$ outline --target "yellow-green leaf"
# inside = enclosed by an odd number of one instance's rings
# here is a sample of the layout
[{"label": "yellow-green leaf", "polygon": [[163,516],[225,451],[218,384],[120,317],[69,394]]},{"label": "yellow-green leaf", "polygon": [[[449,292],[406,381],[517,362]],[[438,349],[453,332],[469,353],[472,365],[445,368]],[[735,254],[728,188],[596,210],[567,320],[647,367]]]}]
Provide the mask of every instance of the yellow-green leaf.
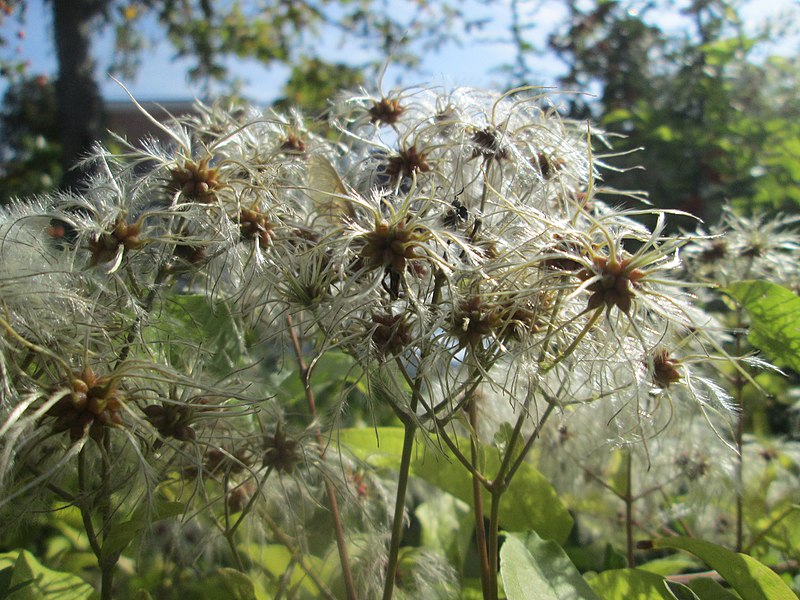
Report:
[{"label": "yellow-green leaf", "polygon": [[[512,531],[535,531],[543,538],[563,543],[571,530],[573,523],[572,518],[555,490],[541,473],[532,465],[524,463],[516,474],[500,502],[500,524],[504,529]],[[417,440],[412,456],[411,473],[473,506],[472,476],[447,447],[433,447]],[[379,468],[398,469],[403,444],[404,430],[398,426],[374,429],[345,429],[340,432],[340,441],[360,458]],[[498,449],[482,444],[478,451],[483,459],[481,466],[484,474],[491,480],[499,470],[501,459]],[[469,441],[457,437],[454,442],[469,455]],[[484,504],[489,507],[491,497],[484,491]]]},{"label": "yellow-green leaf", "polygon": [[761,350],[779,365],[789,367],[800,373],[800,297],[789,289],[767,281],[754,280],[734,283],[725,290],[744,307],[751,319],[751,327],[748,339],[752,345]]},{"label": "yellow-green leaf", "polygon": [[750,600],[797,600],[797,596],[792,591],[775,572],[752,557],[741,553],[737,553],[707,541],[684,537],[671,537],[651,541],[654,548],[671,548],[683,550],[696,556],[718,572],[721,577],[743,598]]}]

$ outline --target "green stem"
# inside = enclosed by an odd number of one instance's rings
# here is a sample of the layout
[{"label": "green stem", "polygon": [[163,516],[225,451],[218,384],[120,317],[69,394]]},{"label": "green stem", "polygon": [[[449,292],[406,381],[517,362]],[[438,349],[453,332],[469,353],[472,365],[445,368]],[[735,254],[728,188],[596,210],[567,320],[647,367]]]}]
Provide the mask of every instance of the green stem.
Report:
[{"label": "green stem", "polygon": [[628,568],[634,568],[635,564],[634,559],[633,520],[633,511],[634,497],[632,491],[632,452],[628,448],[626,451],[626,491],[624,496],[625,510],[626,552],[626,556]]},{"label": "green stem", "polygon": [[98,561],[98,567],[101,555],[101,547],[98,540],[91,517],[91,507],[87,491],[85,467],[85,457],[86,447],[84,446],[80,451],[78,455],[78,469],[79,507],[84,527],[90,546]]},{"label": "green stem", "polygon": [[291,538],[284,532],[280,528],[269,516],[265,514],[264,521],[275,537],[289,552],[294,560],[315,584],[319,590],[321,595],[327,600],[336,600],[336,598],[326,586],[315,569],[311,566],[307,564],[304,554],[295,546]]},{"label": "green stem", "polygon": [[[330,506],[331,514],[344,583],[348,600],[357,600],[357,596],[354,583],[344,531],[335,488],[329,477],[325,476],[325,487]],[[287,315],[287,322],[293,347],[298,365],[300,378],[304,388],[310,414],[314,422],[319,423],[314,393],[311,384],[311,372],[304,358],[299,337],[293,325],[292,317]],[[326,446],[319,424],[315,428],[315,435],[319,449],[320,457],[324,459]]]},{"label": "green stem", "polygon": [[[416,426],[411,419],[406,419],[402,453],[398,481],[398,486],[393,519],[391,539],[390,543],[383,600],[391,600],[395,582],[400,543],[402,534],[406,492],[410,473],[410,465],[413,449]],[[416,410],[417,394],[412,397],[411,410],[412,414]]]},{"label": "green stem", "polygon": [[563,360],[572,354],[582,340],[591,330],[602,315],[605,309],[602,306],[597,308],[586,324],[571,343],[553,362],[543,366],[543,373],[549,372]]},{"label": "green stem", "polygon": [[101,572],[101,600],[113,600],[113,579],[116,563],[114,560],[114,564],[107,565],[111,568],[103,568]]},{"label": "green stem", "polygon": [[492,588],[493,579],[492,575],[495,570],[490,564],[490,553],[488,549],[486,533],[484,522],[484,512],[482,492],[482,481],[476,476],[478,463],[477,420],[477,404],[474,397],[470,401],[468,409],[469,421],[472,429],[471,450],[471,463],[474,468],[472,479],[475,524],[476,530],[476,542],[480,565],[483,594],[485,599],[491,600],[496,592],[496,579],[494,583],[494,588]]},{"label": "green stem", "polygon": [[[544,425],[557,406],[554,402],[549,402],[547,407],[535,429],[514,462],[510,467],[504,477],[505,479],[504,487],[507,487],[516,472],[521,466],[536,440],[539,436]],[[509,448],[509,453],[512,451]]]},{"label": "green stem", "polygon": [[243,572],[245,570],[244,565],[234,539],[235,530],[230,527],[230,511],[227,500],[229,493],[229,478],[226,472],[223,482],[223,493],[224,519],[225,525],[223,534],[230,549],[238,570]]},{"label": "green stem", "polygon": [[498,588],[498,565],[499,543],[499,512],[500,502],[505,489],[501,490],[499,489],[492,492],[491,499],[490,517],[488,543],[488,558],[491,568],[489,572],[491,576],[490,583],[490,593],[489,600],[497,600]]},{"label": "green stem", "polygon": [[[236,521],[230,529],[230,534],[233,535],[249,513],[258,497],[260,489],[258,489],[253,494],[246,505],[242,510]],[[264,485],[264,483],[272,472],[274,467],[269,466],[264,476],[260,481],[260,485]]]},{"label": "green stem", "polygon": [[[735,401],[738,408],[738,412],[735,433],[735,443],[737,451],[737,459],[735,473],[736,506],[735,511],[735,552],[741,552],[743,547],[743,515],[744,511],[743,492],[743,468],[744,464],[743,449],[743,442],[745,423],[744,389],[746,382],[738,369],[734,375]],[[743,334],[743,316],[741,307],[737,307],[736,313],[735,352],[737,358],[743,355],[742,343],[741,339]]]},{"label": "green stem", "polygon": [[[110,433],[108,429],[104,429],[100,445],[101,449],[102,477],[100,492],[100,503],[102,518],[102,529],[104,538],[107,537],[112,527],[113,512],[111,504],[111,455],[112,449]],[[117,551],[102,558],[98,556],[101,569],[101,600],[113,600],[113,579],[121,552]]]},{"label": "green stem", "polygon": [[[96,558],[98,568],[101,574],[100,600],[113,600],[113,580],[117,563],[119,559],[119,552],[103,556],[102,544],[92,521],[92,509],[94,505],[94,501],[89,494],[89,489],[86,478],[86,445],[78,453],[78,468],[79,508],[89,544]],[[100,444],[102,455],[101,485],[98,490],[102,520],[101,530],[105,536],[110,529],[112,516],[110,504],[110,463],[108,459],[108,452],[110,448],[108,432],[104,431]]]},{"label": "green stem", "polygon": [[[129,355],[136,337],[142,325],[142,315],[136,317],[129,330],[124,344],[118,356],[117,362],[114,369],[115,370],[126,360]],[[162,265],[157,272],[152,288],[145,299],[142,309],[144,314],[149,314],[153,307],[159,286],[166,280],[170,273],[169,269],[166,265]]]},{"label": "green stem", "polygon": [[749,554],[753,547],[757,544],[777,525],[785,518],[798,509],[796,505],[791,505],[785,509],[779,515],[772,519],[768,525],[761,530],[759,534],[752,538],[747,547],[742,550],[744,553]]},{"label": "green stem", "polygon": [[490,518],[487,547],[490,578],[489,595],[484,597],[490,600],[497,600],[498,588],[497,572],[499,553],[499,513],[501,500],[516,472],[524,461],[533,444],[538,437],[544,424],[555,409],[555,404],[551,402],[543,414],[534,431],[515,460],[512,462],[515,448],[521,432],[522,425],[529,406],[531,395],[524,405],[513,432],[509,440],[503,460],[496,476],[490,485],[491,499]]}]

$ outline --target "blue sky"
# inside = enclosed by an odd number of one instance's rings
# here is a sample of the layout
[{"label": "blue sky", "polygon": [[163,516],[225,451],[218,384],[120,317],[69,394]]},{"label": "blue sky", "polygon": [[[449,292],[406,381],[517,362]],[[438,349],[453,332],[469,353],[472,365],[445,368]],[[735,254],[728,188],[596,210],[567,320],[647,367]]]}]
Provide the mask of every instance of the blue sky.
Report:
[{"label": "blue sky", "polygon": [[[483,86],[501,86],[504,79],[496,66],[514,61],[510,44],[488,42],[461,45],[449,45],[437,53],[428,54],[422,64],[420,73],[402,75],[404,84],[430,81],[452,85]],[[203,95],[203,89],[186,80],[187,62],[173,60],[173,52],[168,43],[162,42],[144,51],[141,57],[142,66],[136,79],[123,81],[135,97],[144,100],[190,99]],[[28,0],[24,39],[15,38],[20,27],[15,19],[7,19],[2,26],[6,38],[16,41],[3,51],[6,56],[20,56],[30,61],[29,73],[54,76],[56,66],[53,48],[50,9],[42,0]],[[254,101],[267,102],[279,96],[281,87],[288,71],[285,67],[277,66],[266,68],[256,62],[237,59],[229,62],[232,71],[244,80],[243,94]],[[561,2],[541,0],[537,2],[522,3],[522,10],[534,15],[539,27],[530,33],[531,41],[543,46],[546,32],[562,21],[565,13]],[[464,4],[476,13],[494,17],[491,26],[479,35],[486,40],[508,37],[509,0],[499,0],[490,7],[467,0]],[[105,75],[114,42],[110,31],[102,35],[98,32],[95,49],[98,65],[98,77],[106,99],[126,99],[125,92]],[[800,6],[799,0],[748,0],[742,13],[751,25],[769,15]],[[540,76],[539,85],[554,86],[563,67],[556,58],[544,58],[535,65]],[[330,60],[363,59],[366,55],[360,49],[349,46],[342,47],[330,40],[323,48],[324,56]],[[662,13],[658,23],[663,26],[682,27],[677,13]],[[390,69],[383,87],[391,87],[398,83],[399,71]],[[797,35],[779,50],[787,53],[798,52]],[[153,23],[144,22],[145,31],[158,31]]]},{"label": "blue sky", "polygon": [[[437,53],[432,53],[423,61],[421,72],[403,76],[406,83],[431,80],[459,85],[488,86],[502,83],[502,76],[493,71],[498,65],[512,60],[511,48],[509,44],[487,42],[479,44],[449,45]],[[200,87],[186,80],[189,61],[173,59],[174,52],[168,43],[163,41],[144,51],[141,57],[141,66],[136,79],[123,81],[136,98],[144,99],[189,99],[204,94]],[[16,47],[6,49],[5,55],[17,54],[30,62],[29,73],[54,75],[56,68],[55,56],[52,44],[52,28],[49,7],[41,0],[28,0],[24,39],[17,41]],[[244,94],[255,101],[269,101],[279,96],[280,89],[289,69],[279,65],[267,68],[253,60],[229,60],[230,70],[245,81]],[[98,32],[95,44],[99,78],[104,96],[109,99],[121,99],[126,97],[125,92],[105,75],[113,46],[113,37],[110,31]],[[492,25],[480,34],[485,39],[507,36],[505,2],[496,2],[502,11],[467,1],[472,10],[495,18]],[[358,62],[367,57],[367,53],[352,45],[340,47],[336,39],[325,43],[323,52],[327,59]],[[560,3],[549,2],[549,8],[541,10],[537,17],[542,31],[561,18],[564,13]],[[542,71],[542,85],[554,85],[562,67],[554,59]],[[6,38],[14,39],[19,26],[14,19],[7,19],[2,27],[6,32]],[[395,83],[400,71],[390,69],[385,83],[391,88]],[[145,22],[141,25],[149,32],[158,32],[155,22]]]}]

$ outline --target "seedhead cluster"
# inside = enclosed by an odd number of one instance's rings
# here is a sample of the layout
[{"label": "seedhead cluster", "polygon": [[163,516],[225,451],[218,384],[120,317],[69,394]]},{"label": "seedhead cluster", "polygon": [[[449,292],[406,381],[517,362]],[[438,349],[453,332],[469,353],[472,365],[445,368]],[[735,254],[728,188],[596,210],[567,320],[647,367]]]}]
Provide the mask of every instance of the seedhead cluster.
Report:
[{"label": "seedhead cluster", "polygon": [[[96,171],[82,191],[16,204],[0,212],[0,293],[2,297],[2,446],[0,450],[0,502],[7,510],[36,495],[39,505],[74,501],[105,494],[101,531],[113,531],[117,507],[151,502],[160,494],[186,502],[185,518],[217,511],[212,523],[230,545],[240,520],[266,515],[261,535],[285,543],[299,518],[328,511],[325,491],[350,499],[364,517],[360,535],[385,543],[391,520],[382,495],[362,474],[367,467],[348,455],[334,428],[348,422],[343,400],[357,387],[373,404],[364,414],[391,415],[429,440],[474,435],[491,445],[504,425],[518,436],[542,432],[549,414],[561,448],[587,433],[598,444],[650,441],[666,424],[674,406],[714,421],[726,406],[725,394],[705,379],[695,357],[713,355],[721,345],[706,333],[707,318],[683,291],[678,250],[686,240],[666,234],[664,216],[638,206],[620,208],[640,198],[603,187],[604,132],[563,118],[547,98],[529,89],[500,94],[480,90],[421,88],[383,94],[342,94],[332,103],[327,135],[318,134],[299,114],[200,106],[198,114],[164,126],[172,144],[129,144],[119,155],[98,146],[92,158]],[[276,372],[290,368],[293,351],[312,412],[315,368],[327,353],[351,358],[323,415],[298,416],[298,398],[287,398]],[[364,585],[374,592],[387,562],[362,553]],[[54,219],[75,232],[56,243],[46,234]],[[710,263],[727,250],[719,244],[705,248],[700,259]],[[451,587],[452,579],[427,559],[410,564],[434,570]],[[398,586],[417,586],[404,562]],[[680,464],[698,479],[707,469],[686,460]],[[644,213],[658,222],[652,231],[635,220]],[[595,424],[579,431],[573,426],[587,413]],[[758,258],[743,248],[741,258]]]}]

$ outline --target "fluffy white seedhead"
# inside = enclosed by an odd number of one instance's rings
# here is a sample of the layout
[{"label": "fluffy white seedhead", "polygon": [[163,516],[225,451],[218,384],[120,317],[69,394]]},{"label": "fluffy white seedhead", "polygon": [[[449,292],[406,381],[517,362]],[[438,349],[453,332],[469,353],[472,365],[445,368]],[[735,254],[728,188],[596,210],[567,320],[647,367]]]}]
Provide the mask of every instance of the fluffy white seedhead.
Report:
[{"label": "fluffy white seedhead", "polygon": [[[117,449],[124,472],[150,496],[171,477],[187,483],[187,514],[211,514],[231,538],[239,513],[271,516],[260,536],[289,531],[304,545],[313,533],[302,528],[322,511],[325,481],[349,494],[343,514],[364,527],[363,540],[347,540],[358,552],[356,573],[368,590],[379,589],[384,566],[385,486],[361,472],[365,465],[335,455],[335,429],[346,417],[344,397],[358,388],[371,403],[364,414],[392,415],[419,427],[435,445],[447,434],[474,434],[489,444],[508,443],[510,430],[531,446],[547,417],[564,428],[542,431],[555,471],[571,461],[594,470],[603,450],[635,447],[639,462],[666,457],[690,474],[701,471],[700,445],[686,445],[684,459],[655,441],[687,412],[722,440],[728,399],[702,365],[721,351],[725,341],[685,291],[681,253],[687,238],[669,235],[664,214],[639,207],[640,192],[616,192],[602,185],[604,134],[585,123],[567,120],[534,88],[500,94],[483,90],[418,87],[386,92],[343,94],[333,101],[326,132],[295,112],[199,106],[199,115],[158,125],[171,142],[132,144],[119,138],[123,153],[98,148],[89,160],[96,170],[81,192],[15,206],[0,212],[1,345],[5,445],[0,451],[3,484],[19,496],[69,474],[88,454],[99,465],[108,447]],[[787,236],[757,237],[759,227],[729,216],[729,227],[750,240],[730,243],[738,259],[750,261],[753,274],[791,270],[773,256],[794,255],[798,245]],[[451,572],[425,554],[401,556],[398,589],[415,598],[447,597],[453,590]],[[346,383],[321,387],[327,413],[309,417],[297,407],[313,401],[319,371]],[[293,352],[298,355],[299,392],[278,375]],[[355,362],[339,371],[324,364],[329,351],[347,353]],[[54,447],[47,469],[37,471],[30,459]],[[120,496],[139,498],[119,476]],[[636,221],[641,216],[656,217],[653,229]],[[267,408],[265,397],[273,395],[284,405]],[[710,247],[692,252],[702,262]]]}]

